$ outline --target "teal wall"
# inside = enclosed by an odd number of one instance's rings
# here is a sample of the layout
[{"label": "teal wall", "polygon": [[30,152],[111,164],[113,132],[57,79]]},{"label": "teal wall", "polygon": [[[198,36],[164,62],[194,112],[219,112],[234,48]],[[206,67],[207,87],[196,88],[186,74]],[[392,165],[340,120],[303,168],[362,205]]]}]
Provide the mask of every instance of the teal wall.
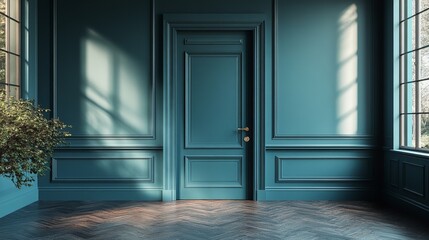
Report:
[{"label": "teal wall", "polygon": [[8,179],[4,178],[0,178],[0,218],[38,200],[38,191],[37,184],[35,184],[31,187],[24,187],[20,189],[16,189],[15,185]]},{"label": "teal wall", "polygon": [[399,121],[398,117],[399,107],[399,60],[399,0],[384,0],[385,9],[384,24],[389,27],[385,28],[384,37],[384,58],[384,113],[385,119],[384,132],[384,142],[383,146],[384,152],[384,187],[386,195],[388,201],[409,211],[413,210],[419,214],[429,216],[429,157],[425,154],[420,154],[409,151],[404,151],[399,149]]},{"label": "teal wall", "polygon": [[260,178],[256,196],[258,200],[295,199],[365,199],[373,193],[375,186],[374,170],[381,160],[376,153],[378,116],[377,109],[377,70],[374,59],[379,50],[374,47],[376,37],[374,2],[369,0],[288,1],[244,0],[201,1],[191,0],[172,1],[166,0],[146,1],[128,0],[120,3],[110,0],[75,1],[57,0],[39,0],[38,17],[38,88],[39,103],[54,110],[52,114],[73,126],[69,145],[58,150],[53,158],[51,173],[39,179],[40,200],[161,200],[163,191],[163,101],[163,14],[180,13],[196,14],[215,13],[261,14],[265,16],[264,29],[264,75],[263,84],[264,94],[263,153],[260,162]]},{"label": "teal wall", "polygon": [[118,5],[116,1],[80,1],[39,1],[39,28],[41,39],[39,39],[39,100],[53,110],[52,115],[73,126],[71,130],[72,136],[69,140],[70,144],[58,150],[52,160],[51,174],[39,180],[40,199],[45,200],[160,200],[162,191],[162,144],[161,85],[156,82],[154,69],[153,26],[153,3],[149,1],[137,1],[127,0]]},{"label": "teal wall", "polygon": [[376,52],[374,45],[376,37],[374,21],[374,1],[339,0],[321,1],[275,1],[274,13],[273,50],[273,81],[267,81],[266,94],[266,140],[265,171],[265,189],[260,192],[261,198],[272,199],[365,199],[375,190],[375,175],[376,163],[380,160],[375,152],[376,136],[375,125],[379,117],[375,111],[376,72],[374,66],[374,56]]}]

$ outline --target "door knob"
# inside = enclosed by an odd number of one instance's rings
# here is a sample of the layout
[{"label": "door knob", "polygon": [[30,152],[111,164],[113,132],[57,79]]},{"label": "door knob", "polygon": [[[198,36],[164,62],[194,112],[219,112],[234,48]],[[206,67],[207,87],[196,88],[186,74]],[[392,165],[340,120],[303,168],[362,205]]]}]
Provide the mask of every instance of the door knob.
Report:
[{"label": "door knob", "polygon": [[243,128],[239,128],[236,130],[241,131],[246,131],[246,132],[250,131],[249,127],[245,127]]}]

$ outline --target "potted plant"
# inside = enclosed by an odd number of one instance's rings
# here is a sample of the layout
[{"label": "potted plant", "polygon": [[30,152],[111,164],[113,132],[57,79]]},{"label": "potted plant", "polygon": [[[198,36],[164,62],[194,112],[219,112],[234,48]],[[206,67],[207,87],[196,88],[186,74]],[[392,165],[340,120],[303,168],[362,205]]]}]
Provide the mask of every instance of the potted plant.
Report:
[{"label": "potted plant", "polygon": [[7,96],[4,90],[0,90],[0,175],[11,179],[17,188],[24,186],[30,186],[34,181],[34,175],[42,175],[45,171],[49,169],[48,162],[53,153],[56,146],[65,143],[64,138],[71,135],[65,130],[69,126],[57,119],[51,119],[49,120],[44,117],[44,113],[49,112],[49,109],[44,109],[34,105],[32,101]]}]

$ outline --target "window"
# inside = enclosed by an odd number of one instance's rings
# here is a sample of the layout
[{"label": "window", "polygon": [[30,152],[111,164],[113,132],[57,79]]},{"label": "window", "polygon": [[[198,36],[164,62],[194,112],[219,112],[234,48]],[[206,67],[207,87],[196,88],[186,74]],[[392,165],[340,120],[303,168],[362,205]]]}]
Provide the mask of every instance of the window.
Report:
[{"label": "window", "polygon": [[18,97],[20,96],[20,24],[20,0],[0,0],[0,90],[2,89],[6,91],[7,95]]},{"label": "window", "polygon": [[429,0],[401,0],[400,27],[400,110],[400,117],[401,147],[416,150],[429,151]]}]

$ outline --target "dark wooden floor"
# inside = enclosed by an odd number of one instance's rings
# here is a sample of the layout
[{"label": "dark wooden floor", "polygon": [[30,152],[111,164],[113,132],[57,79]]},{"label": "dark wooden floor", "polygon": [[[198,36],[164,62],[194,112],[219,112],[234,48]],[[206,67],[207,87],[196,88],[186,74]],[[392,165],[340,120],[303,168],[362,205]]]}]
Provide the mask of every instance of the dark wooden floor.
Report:
[{"label": "dark wooden floor", "polygon": [[404,216],[387,209],[381,209],[367,202],[329,202],[325,201],[309,202],[294,201],[290,202],[219,201],[179,201],[170,203],[157,202],[153,203],[143,202],[38,202],[0,219],[0,240],[17,239],[135,239],[292,239],[415,239],[429,239],[429,223],[408,216]]}]

